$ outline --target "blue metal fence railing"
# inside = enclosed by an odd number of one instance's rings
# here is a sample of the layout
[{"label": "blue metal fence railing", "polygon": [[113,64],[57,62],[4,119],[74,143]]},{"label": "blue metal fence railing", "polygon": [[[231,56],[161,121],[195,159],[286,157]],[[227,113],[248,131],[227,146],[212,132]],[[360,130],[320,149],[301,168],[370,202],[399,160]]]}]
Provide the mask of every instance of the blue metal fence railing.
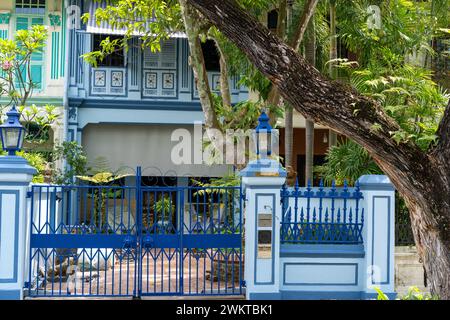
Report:
[{"label": "blue metal fence railing", "polygon": [[141,185],[141,173],[138,167],[135,186],[49,185],[32,185],[30,193],[31,205],[28,295],[32,296],[134,296],[157,295],[243,295],[243,261],[242,238],[243,220],[241,206],[241,187],[149,187]]},{"label": "blue metal fence railing", "polygon": [[364,222],[364,208],[360,208],[360,201],[363,197],[358,184],[353,188],[349,188],[346,181],[342,188],[337,188],[333,182],[331,188],[325,188],[321,180],[319,187],[312,188],[310,182],[306,188],[299,188],[297,181],[294,187],[288,189],[285,185],[281,190],[282,211],[281,234],[281,243],[286,244],[359,244],[363,242],[362,233]]}]

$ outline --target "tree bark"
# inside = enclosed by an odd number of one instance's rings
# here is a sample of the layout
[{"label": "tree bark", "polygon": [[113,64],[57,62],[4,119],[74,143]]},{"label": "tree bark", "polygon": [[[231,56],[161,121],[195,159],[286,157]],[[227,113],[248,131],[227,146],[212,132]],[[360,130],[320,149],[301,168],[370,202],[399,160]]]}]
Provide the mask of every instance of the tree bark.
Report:
[{"label": "tree bark", "polygon": [[288,175],[289,183],[293,181],[291,181],[295,176],[295,170],[293,167],[293,108],[290,106],[285,104],[285,115],[284,113],[285,123],[285,165]]},{"label": "tree bark", "polygon": [[305,186],[308,186],[308,183],[313,183],[313,176],[314,154],[314,121],[306,119],[305,128]]},{"label": "tree bark", "polygon": [[220,90],[224,107],[228,108],[229,110],[231,107],[231,97],[229,85],[228,68],[228,66],[225,55],[218,41],[216,39],[215,41],[216,47],[219,53],[220,75]]},{"label": "tree bark", "polygon": [[[336,0],[331,0],[330,3],[330,60],[334,60],[338,58],[337,47],[337,34],[336,25],[337,21],[336,12]],[[337,78],[337,70],[334,63],[330,61],[329,66],[329,72],[331,79],[336,80]],[[329,146],[333,146],[337,144],[337,136],[334,131],[330,129],[329,132]]]},{"label": "tree bark", "polygon": [[186,0],[180,0],[181,9],[191,54],[190,55],[190,64],[193,70],[195,82],[205,118],[205,126],[208,128],[219,128],[219,123],[218,123],[211,92],[204,60],[200,38],[200,30],[197,24],[200,19],[199,14],[188,4]]},{"label": "tree bark", "polygon": [[[305,131],[305,184],[307,187],[308,183],[313,183],[314,150],[314,122],[311,118],[306,118]],[[306,60],[314,67],[316,63],[316,34],[314,18],[313,15],[310,20],[307,32],[307,37],[305,45],[305,56]]]},{"label": "tree bark", "polygon": [[[431,291],[444,299],[450,299],[450,190],[448,165],[450,158],[447,153],[437,156],[434,152],[430,153],[423,152],[418,146],[411,142],[398,144],[391,138],[391,133],[400,129],[396,122],[386,115],[381,106],[371,99],[360,94],[344,84],[326,79],[290,47],[272,34],[254,18],[244,11],[233,0],[187,0],[215,25],[218,29],[241,49],[262,73],[268,77],[279,89],[284,99],[302,114],[340,133],[348,136],[367,149],[379,166],[389,177],[406,202],[409,209],[418,252],[424,264],[430,284]],[[449,112],[447,108],[440,131],[448,134],[448,124]],[[438,145],[437,150],[447,146],[447,136]],[[373,128],[373,124],[377,124],[378,129]]]}]

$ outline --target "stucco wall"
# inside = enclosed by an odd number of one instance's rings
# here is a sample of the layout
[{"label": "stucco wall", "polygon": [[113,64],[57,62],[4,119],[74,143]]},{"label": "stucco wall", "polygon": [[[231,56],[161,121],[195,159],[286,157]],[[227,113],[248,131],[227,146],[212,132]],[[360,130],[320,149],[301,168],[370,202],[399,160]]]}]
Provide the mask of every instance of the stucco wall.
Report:
[{"label": "stucco wall", "polygon": [[[83,129],[81,142],[91,162],[98,157],[104,157],[108,162],[112,170],[116,170],[122,167],[127,167],[127,170],[133,170],[138,166],[142,166],[142,176],[221,176],[227,173],[229,168],[224,165],[218,165],[212,166],[197,164],[182,164],[178,165],[172,162],[171,156],[172,148],[179,143],[176,141],[171,141],[171,135],[174,130],[184,128],[190,132],[193,140],[193,126],[181,125],[136,125],[100,124],[96,125],[90,124]],[[192,160],[194,155],[192,150]]]}]

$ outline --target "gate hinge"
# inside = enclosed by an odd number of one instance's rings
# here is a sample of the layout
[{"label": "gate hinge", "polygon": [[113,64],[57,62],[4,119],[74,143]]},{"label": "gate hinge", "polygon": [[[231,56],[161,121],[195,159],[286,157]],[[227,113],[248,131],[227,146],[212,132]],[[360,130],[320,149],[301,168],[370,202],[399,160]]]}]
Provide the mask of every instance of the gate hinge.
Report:
[{"label": "gate hinge", "polygon": [[241,193],[241,200],[247,201],[246,200],[246,194],[245,193]]},{"label": "gate hinge", "polygon": [[26,196],[27,198],[31,198],[33,193],[31,192],[33,191],[27,191]]},{"label": "gate hinge", "polygon": [[247,281],[243,280],[242,279],[241,284],[242,287],[246,287],[246,282]]}]

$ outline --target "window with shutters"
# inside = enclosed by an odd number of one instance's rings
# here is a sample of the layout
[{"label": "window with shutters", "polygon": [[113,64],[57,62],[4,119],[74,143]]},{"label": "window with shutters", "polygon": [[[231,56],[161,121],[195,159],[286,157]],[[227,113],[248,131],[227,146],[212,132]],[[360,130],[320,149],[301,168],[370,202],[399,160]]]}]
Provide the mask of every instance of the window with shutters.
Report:
[{"label": "window with shutters", "polygon": [[177,84],[178,80],[177,71],[177,39],[169,39],[161,43],[161,50],[157,52],[153,52],[148,48],[144,48],[143,59],[143,75],[142,79],[143,95],[145,97],[170,98],[175,98],[177,95]]},{"label": "window with shutters", "polygon": [[37,14],[41,15],[45,14],[46,0],[16,0],[15,9],[16,9],[16,13],[25,14]]},{"label": "window with shutters", "polygon": [[161,50],[157,52],[152,52],[149,48],[145,48],[144,53],[144,68],[169,69],[176,69],[176,60],[177,56],[176,51],[176,39],[169,39],[161,44]]},{"label": "window with shutters", "polygon": [[[101,60],[97,61],[97,67],[124,67],[125,63],[124,49],[119,49],[107,55]],[[109,37],[110,41],[112,41],[123,38],[121,36],[111,35],[98,34],[94,34],[93,39],[93,51],[101,51],[101,42]]]},{"label": "window with shutters", "polygon": [[[22,79],[26,82],[32,81],[35,89],[39,91],[43,88],[43,76],[44,60],[44,56],[42,51],[36,51],[31,55],[30,64],[30,70],[29,72],[24,68],[21,73]],[[16,18],[16,30],[26,30],[30,28],[34,25],[44,25],[44,17],[38,17],[20,16]],[[16,78],[16,86],[20,86],[20,81],[19,83]]]}]

